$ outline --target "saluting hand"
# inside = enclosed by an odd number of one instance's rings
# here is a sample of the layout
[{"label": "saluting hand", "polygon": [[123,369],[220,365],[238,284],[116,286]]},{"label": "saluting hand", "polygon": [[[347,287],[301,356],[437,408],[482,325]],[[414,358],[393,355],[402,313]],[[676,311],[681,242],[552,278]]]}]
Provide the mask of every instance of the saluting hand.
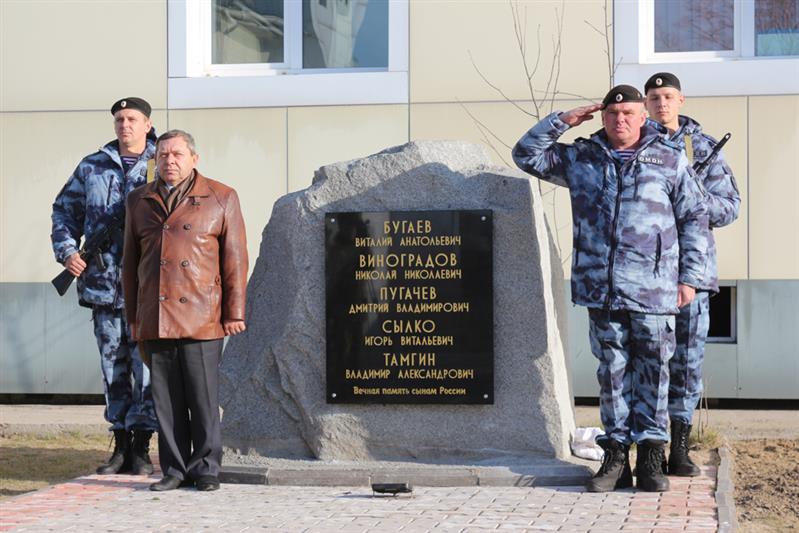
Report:
[{"label": "saluting hand", "polygon": [[233,336],[237,334],[241,333],[246,330],[246,326],[244,321],[238,320],[228,320],[223,322],[223,329],[226,336]]},{"label": "saluting hand", "polygon": [[593,118],[593,113],[600,110],[602,108],[602,104],[593,104],[590,105],[578,107],[560,114],[559,119],[571,127],[573,127]]}]

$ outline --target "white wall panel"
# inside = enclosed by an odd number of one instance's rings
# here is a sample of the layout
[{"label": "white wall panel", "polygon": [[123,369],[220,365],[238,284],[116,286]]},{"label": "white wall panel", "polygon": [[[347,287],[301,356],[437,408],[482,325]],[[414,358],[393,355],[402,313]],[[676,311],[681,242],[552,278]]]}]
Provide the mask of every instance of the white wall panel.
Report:
[{"label": "white wall panel", "polygon": [[[410,39],[411,103],[491,100],[503,100],[502,96],[480,77],[475,67],[479,68],[488,81],[513,99],[530,99],[530,94],[514,31],[511,3],[504,0],[475,0],[454,2],[450,0],[410,1]],[[557,83],[559,90],[589,98],[600,99],[609,88],[608,57],[604,51],[605,41],[586,21],[598,28],[604,27],[603,1],[599,0],[568,2],[545,0],[523,0],[512,4],[518,5],[522,24],[526,25],[527,59],[532,70],[537,60],[537,46],[541,45],[540,63],[533,79],[537,97],[542,97],[548,82]],[[558,16],[563,20],[560,70],[557,76],[550,76]]]},{"label": "white wall panel", "polygon": [[[114,139],[113,118],[108,111],[83,112],[0,113],[0,232],[0,282],[23,282],[48,281],[61,270],[52,254],[50,241],[52,202],[82,158],[98,150],[101,146]],[[165,122],[166,112],[156,111],[152,117],[158,132]]]},{"label": "white wall panel", "polygon": [[0,6],[0,111],[106,110],[117,99],[127,96],[142,96],[155,108],[166,108],[166,0],[85,1],[77,0],[2,0]]},{"label": "white wall panel", "polygon": [[799,95],[790,96],[751,97],[749,101],[750,207],[750,279],[799,279],[799,182]]},{"label": "white wall panel", "polygon": [[186,130],[194,136],[200,158],[197,168],[205,175],[235,188],[239,197],[247,231],[250,272],[254,266],[259,250],[262,232],[269,219],[274,202],[287,192],[286,169],[286,109],[240,109],[171,111],[169,115],[169,127]]},{"label": "white wall panel", "polygon": [[288,112],[288,171],[290,192],[303,189],[311,185],[314,171],[323,165],[367,156],[389,147],[403,144],[408,141],[408,105],[382,105],[378,106],[350,106],[290,108]]}]

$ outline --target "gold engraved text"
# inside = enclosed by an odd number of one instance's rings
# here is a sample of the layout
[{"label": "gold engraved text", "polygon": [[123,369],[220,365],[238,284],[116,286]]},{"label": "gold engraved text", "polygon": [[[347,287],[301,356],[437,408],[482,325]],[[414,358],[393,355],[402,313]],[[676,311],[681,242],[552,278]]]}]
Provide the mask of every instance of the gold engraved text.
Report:
[{"label": "gold engraved text", "polygon": [[422,320],[384,320],[381,326],[383,332],[388,334],[397,333],[433,333],[436,329],[436,325],[435,321],[428,319]]},{"label": "gold engraved text", "polygon": [[404,220],[398,221],[384,221],[383,226],[384,232],[385,234],[398,233],[411,233],[413,234],[428,233],[432,232],[432,224],[430,220],[416,220],[414,221]]},{"label": "gold engraved text", "polygon": [[434,254],[398,253],[378,254],[359,254],[358,268],[368,268],[372,269],[388,267],[389,268],[443,268],[445,267],[450,268],[458,266],[458,257],[456,253],[446,253],[443,252]]},{"label": "gold engraved text", "polygon": [[428,353],[422,352],[396,353],[388,352],[384,352],[385,366],[389,367],[394,366],[436,366],[436,355],[433,351]]},{"label": "gold engraved text", "polygon": [[398,287],[381,287],[379,290],[379,300],[435,300],[437,296],[436,286],[414,286],[410,287],[400,286]]},{"label": "gold engraved text", "polygon": [[385,313],[389,311],[389,307],[388,303],[359,303],[357,304],[351,304],[349,310],[349,314],[372,313]]},{"label": "gold engraved text", "polygon": [[409,336],[405,335],[400,337],[400,344],[403,346],[454,346],[454,336],[449,336],[434,335],[428,336]]}]

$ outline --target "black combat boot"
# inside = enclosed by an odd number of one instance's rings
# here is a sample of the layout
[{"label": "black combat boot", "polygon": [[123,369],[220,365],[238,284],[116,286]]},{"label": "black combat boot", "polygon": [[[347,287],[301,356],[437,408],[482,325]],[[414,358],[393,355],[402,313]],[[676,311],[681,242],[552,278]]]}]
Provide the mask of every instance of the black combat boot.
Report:
[{"label": "black combat boot", "polygon": [[153,473],[153,467],[149,455],[149,449],[152,432],[143,430],[134,430],[132,442],[131,453],[132,473],[135,475],[149,475]]},{"label": "black combat boot", "polygon": [[667,472],[670,475],[689,477],[694,477],[700,475],[700,470],[698,466],[694,464],[689,455],[689,448],[688,443],[690,434],[692,429],[691,425],[683,423],[682,421],[675,419],[671,421],[671,441]]},{"label": "black combat boot", "polygon": [[632,487],[633,483],[631,470],[629,460],[629,446],[623,444],[613,439],[609,439],[597,442],[604,450],[604,455],[602,464],[597,472],[586,485],[586,490],[590,492],[605,492]]},{"label": "black combat boot", "polygon": [[636,473],[637,482],[636,485],[638,489],[650,492],[664,492],[669,490],[669,481],[662,470],[662,464],[665,459],[665,442],[654,440],[645,440],[637,444]]},{"label": "black combat boot", "polygon": [[115,444],[112,455],[108,462],[97,468],[96,473],[102,475],[106,475],[129,472],[131,468],[130,451],[130,433],[125,430],[113,430]]}]

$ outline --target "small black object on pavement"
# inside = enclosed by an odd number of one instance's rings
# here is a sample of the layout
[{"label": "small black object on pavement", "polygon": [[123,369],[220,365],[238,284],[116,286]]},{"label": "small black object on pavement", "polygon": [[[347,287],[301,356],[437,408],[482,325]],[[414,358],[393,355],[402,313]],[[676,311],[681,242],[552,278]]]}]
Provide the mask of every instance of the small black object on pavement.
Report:
[{"label": "small black object on pavement", "polygon": [[395,496],[399,494],[406,494],[411,493],[413,489],[409,483],[405,482],[403,483],[372,483],[371,486],[373,493],[389,495]]}]

